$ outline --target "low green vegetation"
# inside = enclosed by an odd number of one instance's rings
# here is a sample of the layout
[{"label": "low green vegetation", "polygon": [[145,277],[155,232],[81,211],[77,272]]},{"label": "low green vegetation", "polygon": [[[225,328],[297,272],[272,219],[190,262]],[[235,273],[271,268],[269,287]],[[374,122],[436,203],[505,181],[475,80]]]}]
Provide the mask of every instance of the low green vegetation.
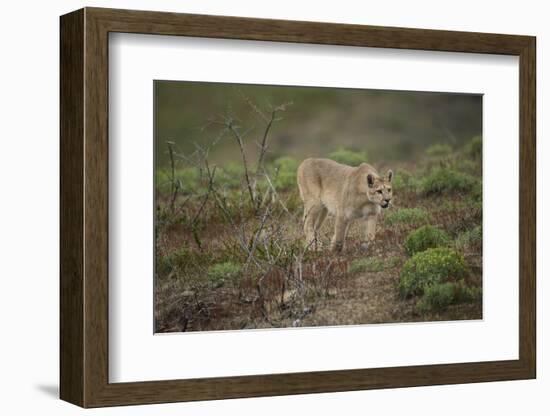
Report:
[{"label": "low green vegetation", "polygon": [[405,247],[410,256],[426,250],[430,248],[443,247],[448,245],[450,241],[449,235],[444,231],[431,225],[426,225],[413,231],[411,231],[405,240]]},{"label": "low green vegetation", "polygon": [[169,273],[173,271],[182,269],[182,266],[187,265],[191,263],[190,258],[191,257],[196,255],[188,251],[187,246],[181,246],[178,250],[174,251],[169,254],[165,255],[161,255],[157,254],[156,259],[156,272],[160,274],[164,274]]},{"label": "low green vegetation", "polygon": [[482,226],[477,226],[472,229],[459,233],[455,240],[455,244],[456,248],[462,251],[473,249],[480,249],[482,245]]},{"label": "low green vegetation", "polygon": [[218,266],[218,268],[213,269],[213,274],[220,273],[224,270],[223,266],[227,272],[231,267],[229,259],[235,258],[235,251],[228,247],[220,250],[214,255],[201,250],[195,250],[184,243],[181,247],[176,250],[164,255],[157,254],[156,259],[156,273],[162,275],[167,275],[171,274],[175,277],[185,277],[191,280],[195,277],[201,279],[203,274],[202,270],[210,265],[214,262],[218,262],[213,266]]},{"label": "low green vegetation", "polygon": [[454,302],[455,290],[455,282],[448,282],[437,284],[427,287],[422,297],[416,305],[417,309],[423,312],[431,310],[440,310],[444,309]]},{"label": "low green vegetation", "polygon": [[348,268],[349,273],[379,272],[386,270],[392,269],[399,266],[401,262],[401,258],[397,256],[393,256],[388,258],[384,259],[377,257],[361,258],[353,260],[350,264]]},{"label": "low green vegetation", "polygon": [[242,165],[235,163],[229,163],[221,167],[217,173],[218,175],[218,180],[223,182],[224,186],[229,189],[234,190],[238,190],[242,183],[244,172]]},{"label": "low green vegetation", "polygon": [[394,256],[389,258],[386,260],[386,268],[388,269],[392,269],[399,266],[401,262],[401,258],[398,256]]},{"label": "low green vegetation", "polygon": [[476,176],[480,176],[481,170],[481,164],[477,161],[471,159],[465,158],[458,158],[454,160],[452,165],[453,169]]},{"label": "low green vegetation", "polygon": [[410,189],[415,187],[415,180],[411,173],[405,169],[401,169],[394,172],[394,176],[392,180],[392,184],[394,191],[399,191],[405,189]]},{"label": "low green vegetation", "polygon": [[466,144],[465,149],[465,153],[469,156],[476,159],[481,159],[482,155],[482,140],[481,136],[476,136],[471,139],[471,141]]},{"label": "low green vegetation", "polygon": [[329,154],[328,157],[333,160],[339,163],[345,164],[351,166],[357,166],[362,163],[367,161],[367,156],[365,152],[358,152],[343,148],[340,148],[335,151]]},{"label": "low green vegetation", "polygon": [[439,168],[432,171],[419,180],[418,191],[423,195],[429,196],[460,192],[458,193],[466,193],[472,191],[479,182],[480,181],[471,175],[448,168]]},{"label": "low green vegetation", "polygon": [[423,295],[427,288],[434,285],[446,282],[457,282],[463,279],[468,273],[468,267],[463,257],[457,251],[447,248],[431,248],[416,254],[405,263],[400,273],[399,288],[401,296],[405,297],[417,295]]},{"label": "low green vegetation", "polygon": [[482,200],[482,196],[483,190],[482,183],[481,181],[477,181],[472,189],[471,194],[473,201],[477,202],[481,205]]},{"label": "low green vegetation", "polygon": [[[178,184],[182,194],[191,194],[199,191],[201,186],[200,179],[200,172],[194,168],[179,168],[174,170],[174,182]],[[156,185],[158,189],[167,192],[169,191],[172,181],[172,171],[169,169],[164,168],[160,169],[157,169],[155,179]]]},{"label": "low green vegetation", "polygon": [[297,169],[299,165],[299,162],[292,158],[288,157],[282,157],[275,160],[273,164],[276,171],[274,182],[277,189],[281,189],[286,190],[296,186],[297,181],[296,178]]},{"label": "low green vegetation", "polygon": [[349,273],[370,272],[379,272],[384,270],[385,264],[384,260],[376,257],[372,257],[368,258],[363,258],[357,259],[352,261],[348,269]]},{"label": "low green vegetation", "polygon": [[426,209],[422,208],[401,208],[394,211],[389,212],[385,217],[386,224],[391,225],[403,224],[410,225],[419,225],[428,222],[429,214]]},{"label": "low green vegetation", "polygon": [[236,277],[240,274],[242,269],[240,265],[227,261],[229,262],[218,263],[213,265],[208,268],[208,277],[212,282],[217,283],[222,283],[226,281],[226,280],[230,280]]},{"label": "low green vegetation", "polygon": [[457,282],[448,282],[432,285],[427,287],[423,295],[416,305],[417,310],[421,312],[438,311],[443,311],[449,306],[455,304],[472,301],[479,296],[479,292],[477,289],[468,287],[462,280]]},{"label": "low green vegetation", "polygon": [[431,157],[445,157],[451,155],[453,150],[451,146],[447,144],[441,144],[437,143],[428,147],[426,150],[426,155],[430,156]]}]

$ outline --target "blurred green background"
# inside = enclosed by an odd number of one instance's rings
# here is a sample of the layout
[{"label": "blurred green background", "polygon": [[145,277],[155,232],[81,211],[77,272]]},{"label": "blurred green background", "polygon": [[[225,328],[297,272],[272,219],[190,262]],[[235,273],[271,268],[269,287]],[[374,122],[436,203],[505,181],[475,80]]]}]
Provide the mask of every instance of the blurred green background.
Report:
[{"label": "blurred green background", "polygon": [[[218,136],[223,126],[208,122],[230,115],[237,120],[242,132],[247,132],[245,139],[247,152],[253,161],[266,123],[252,107],[251,102],[268,116],[272,107],[292,102],[285,112],[279,113],[281,120],[274,124],[270,134],[269,161],[286,155],[298,160],[308,157],[322,157],[341,148],[367,153],[369,162],[410,161],[434,144],[447,144],[454,148],[459,147],[482,132],[482,95],[466,94],[306,87],[274,86],[172,81],[154,81],[155,105],[155,155],[158,169],[169,163],[166,141],[174,141],[179,151],[185,154],[194,151],[195,143],[206,147]],[[233,138],[228,133],[210,150],[210,159],[215,163],[224,163],[238,160],[240,155]]]}]

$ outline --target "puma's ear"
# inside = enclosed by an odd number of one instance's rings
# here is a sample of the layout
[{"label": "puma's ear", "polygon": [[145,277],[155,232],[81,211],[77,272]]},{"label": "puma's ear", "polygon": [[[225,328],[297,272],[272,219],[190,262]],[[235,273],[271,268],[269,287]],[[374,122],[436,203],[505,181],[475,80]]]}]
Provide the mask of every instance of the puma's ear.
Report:
[{"label": "puma's ear", "polygon": [[393,172],[390,168],[390,170],[388,170],[387,175],[388,181],[391,182],[393,178]]},{"label": "puma's ear", "polygon": [[369,187],[373,187],[374,183],[374,177],[373,175],[369,173],[367,176],[367,180],[368,184]]}]

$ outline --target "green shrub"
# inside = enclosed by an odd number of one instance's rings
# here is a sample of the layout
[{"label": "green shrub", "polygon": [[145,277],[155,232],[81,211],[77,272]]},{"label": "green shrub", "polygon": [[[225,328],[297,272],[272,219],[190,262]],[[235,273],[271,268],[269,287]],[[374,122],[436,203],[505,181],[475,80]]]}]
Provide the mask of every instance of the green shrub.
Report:
[{"label": "green shrub", "polygon": [[171,272],[179,268],[182,258],[187,257],[189,252],[186,246],[184,246],[179,249],[170,253],[166,254],[162,254],[157,251],[155,258],[156,263],[156,267],[155,271],[159,276],[167,275]]},{"label": "green shrub", "polygon": [[335,151],[329,154],[329,158],[339,163],[342,163],[351,166],[357,166],[359,165],[367,160],[367,156],[365,152],[358,152],[341,148],[340,148]]},{"label": "green shrub", "polygon": [[438,205],[436,209],[439,212],[443,212],[449,214],[457,215],[458,211],[462,214],[468,214],[468,217],[473,217],[476,221],[480,222],[482,218],[482,205],[481,201],[478,201],[473,198],[461,198],[456,200],[452,199],[443,199]]},{"label": "green shrub", "polygon": [[169,256],[164,256],[158,253],[155,257],[155,271],[156,275],[161,277],[169,274],[171,271],[173,267],[172,260]]},{"label": "green shrub", "polygon": [[477,289],[467,287],[463,281],[457,282],[447,282],[430,286],[426,288],[424,294],[415,307],[421,312],[436,311],[440,311],[445,310],[449,305],[467,302],[471,301],[476,298],[479,293]]},{"label": "green shrub", "polygon": [[397,267],[401,262],[401,258],[398,256],[393,256],[395,257],[390,257],[386,262],[385,268],[391,269]]},{"label": "green shrub", "polygon": [[285,204],[288,210],[292,213],[294,213],[302,210],[303,206],[303,204],[298,192],[292,192],[285,196],[286,197]]},{"label": "green shrub", "polygon": [[288,189],[296,186],[297,179],[296,178],[297,169],[299,164],[296,160],[289,157],[282,157],[275,160],[273,164],[277,171],[274,182],[274,186],[278,189]]},{"label": "green shrub", "polygon": [[156,259],[156,272],[160,274],[167,274],[171,271],[177,270],[184,271],[198,268],[206,265],[212,261],[211,256],[205,252],[198,250],[193,250],[186,245],[185,245],[165,255],[157,252]]},{"label": "green shrub", "polygon": [[455,170],[470,174],[479,176],[481,172],[482,166],[480,162],[465,158],[458,158],[452,162],[452,166]]},{"label": "green shrub", "polygon": [[424,251],[430,248],[442,247],[447,246],[450,241],[450,237],[443,231],[438,228],[431,225],[426,225],[409,233],[405,240],[405,247],[408,253],[411,255]]},{"label": "green shrub", "polygon": [[[200,174],[199,170],[195,168],[180,168],[175,170],[174,175],[175,180],[178,181],[181,187],[180,191],[184,194],[194,193],[201,187]],[[172,171],[168,168],[156,169],[155,176],[155,185],[164,192],[169,192],[171,186],[172,176]]]},{"label": "green shrub", "polygon": [[188,248],[188,246],[184,245],[176,250],[163,255],[158,251],[155,257],[156,261],[156,273],[160,276],[168,275],[172,272],[176,272],[186,270],[195,266],[203,261],[202,253],[193,251]]},{"label": "green shrub", "polygon": [[287,171],[296,172],[299,165],[298,161],[290,157],[281,157],[276,159],[272,164],[280,170]]},{"label": "green shrub", "polygon": [[445,168],[440,168],[433,171],[419,181],[419,190],[421,194],[428,195],[439,195],[451,192],[471,192],[479,182],[476,178],[468,174]]},{"label": "green shrub", "polygon": [[423,294],[427,287],[438,284],[450,281],[456,282],[462,279],[467,275],[468,271],[464,258],[457,252],[448,248],[431,248],[416,254],[405,263],[400,273],[399,290],[402,296],[419,295]]},{"label": "green shrub", "polygon": [[222,167],[215,176],[223,183],[224,187],[225,186],[232,189],[236,189],[240,188],[244,179],[244,169],[242,164],[237,163],[229,163]]},{"label": "green shrub", "polygon": [[447,232],[454,236],[456,236],[477,226],[482,223],[482,203],[469,198],[463,198],[463,201],[458,201],[454,204],[446,204],[445,207],[438,208],[438,211],[446,217],[445,222],[445,228]]},{"label": "green shrub", "polygon": [[449,156],[452,152],[453,150],[451,146],[447,144],[442,144],[438,143],[428,147],[426,150],[426,154],[431,157],[444,157]]},{"label": "green shrub", "polygon": [[385,215],[385,220],[386,224],[390,225],[401,224],[408,224],[417,225],[425,223],[428,221],[429,215],[427,211],[423,208],[401,208]]},{"label": "green shrub", "polygon": [[414,189],[416,185],[416,181],[412,174],[406,170],[400,169],[397,173],[397,175],[395,171],[392,181],[392,186],[394,190],[400,190],[408,188]]},{"label": "green shrub", "polygon": [[274,182],[274,186],[278,189],[289,189],[296,186],[297,181],[296,172],[281,171],[277,176]]},{"label": "green shrub", "polygon": [[479,182],[478,180],[474,186],[473,186],[471,194],[473,200],[477,202],[482,202],[482,197],[483,191],[482,182],[480,179]]},{"label": "green shrub", "polygon": [[465,153],[469,156],[475,159],[478,159],[482,157],[482,147],[483,149],[482,141],[482,137],[480,136],[475,136],[466,144],[465,149]]},{"label": "green shrub", "polygon": [[384,262],[381,258],[372,257],[368,258],[357,259],[352,261],[348,269],[349,273],[370,272],[379,272],[384,270]]},{"label": "green shrub", "polygon": [[458,235],[455,240],[455,247],[460,250],[464,251],[471,248],[481,248],[482,244],[482,226],[477,226],[472,229],[463,232]]},{"label": "green shrub", "polygon": [[218,263],[213,265],[209,267],[207,273],[209,280],[215,283],[222,283],[227,280],[233,279],[239,275],[242,269],[240,265],[227,261],[229,262]]},{"label": "green shrub", "polygon": [[190,193],[195,192],[201,187],[200,174],[199,170],[196,168],[187,168],[176,171],[176,178],[181,181],[182,189],[183,193]]},{"label": "green shrub", "polygon": [[400,190],[406,187],[408,183],[408,181],[400,174],[399,176],[395,175],[394,176],[392,180],[392,185],[394,190]]},{"label": "green shrub", "polygon": [[455,288],[455,283],[447,282],[448,283],[436,284],[426,288],[424,294],[416,306],[419,311],[426,312],[432,310],[443,310],[453,303]]}]

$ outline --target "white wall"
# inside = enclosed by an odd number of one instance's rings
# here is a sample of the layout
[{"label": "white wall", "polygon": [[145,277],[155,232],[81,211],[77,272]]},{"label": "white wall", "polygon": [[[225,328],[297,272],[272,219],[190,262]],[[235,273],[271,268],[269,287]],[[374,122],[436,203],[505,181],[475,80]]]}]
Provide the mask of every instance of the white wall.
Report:
[{"label": "white wall", "polygon": [[58,0],[35,2],[21,0],[17,2],[4,2],[1,15],[0,114],[0,187],[2,191],[0,223],[0,319],[2,331],[0,346],[0,408],[3,414],[26,414],[32,411],[55,415],[75,414],[82,411],[57,399],[58,371],[58,30],[58,16],[83,6],[97,6],[306,20],[536,35],[538,43],[538,193],[539,197],[538,256],[539,353],[538,380],[390,390],[162,405],[87,411],[88,414],[271,414],[382,414],[463,415],[467,413],[510,415],[521,413],[532,415],[547,414],[550,407],[547,395],[550,385],[550,364],[543,353],[549,333],[541,331],[549,312],[542,302],[550,297],[543,275],[549,261],[543,258],[543,240],[548,241],[549,231],[548,222],[541,219],[544,208],[548,210],[548,191],[543,195],[543,181],[548,179],[548,170],[541,165],[550,162],[550,146],[545,141],[543,126],[544,104],[550,99],[549,70],[545,63],[550,53],[550,29],[544,2],[531,0],[517,1],[393,1],[361,2],[350,0],[305,2],[282,0],[268,2],[237,0],[222,2],[213,0],[173,1],[80,1]]}]

